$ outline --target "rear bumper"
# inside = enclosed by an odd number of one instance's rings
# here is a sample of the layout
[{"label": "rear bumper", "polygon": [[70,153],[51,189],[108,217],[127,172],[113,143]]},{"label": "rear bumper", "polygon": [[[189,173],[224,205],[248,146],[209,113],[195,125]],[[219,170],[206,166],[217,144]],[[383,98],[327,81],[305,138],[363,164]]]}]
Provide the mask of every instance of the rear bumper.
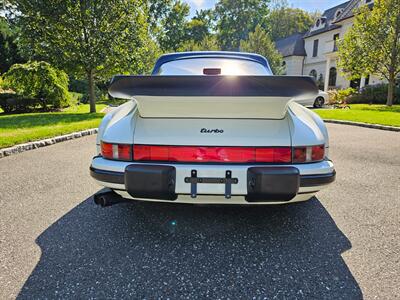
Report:
[{"label": "rear bumper", "polygon": [[[177,164],[156,164],[123,162],[107,160],[100,157],[95,157],[90,168],[91,176],[102,185],[113,189],[124,197],[135,199],[159,201],[171,201],[187,203],[215,203],[209,196],[219,199],[217,203],[231,204],[236,203],[282,203],[300,201],[309,199],[317,192],[335,180],[335,172],[332,162],[327,160],[323,162],[308,164],[274,166],[268,165],[243,165]],[[231,174],[228,179],[227,172]]]}]

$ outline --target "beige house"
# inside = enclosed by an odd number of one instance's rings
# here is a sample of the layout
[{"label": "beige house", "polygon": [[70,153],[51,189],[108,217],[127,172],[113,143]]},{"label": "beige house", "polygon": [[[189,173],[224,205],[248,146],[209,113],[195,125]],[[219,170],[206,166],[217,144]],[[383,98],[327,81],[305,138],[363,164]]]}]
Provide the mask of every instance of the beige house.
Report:
[{"label": "beige house", "polygon": [[373,75],[357,80],[350,81],[340,75],[340,70],[337,69],[337,59],[338,55],[336,41],[342,38],[351,27],[354,21],[354,11],[361,5],[373,5],[373,0],[350,0],[327,10],[323,12],[322,16],[317,19],[312,27],[306,33],[298,33],[277,41],[276,46],[278,50],[283,56],[287,75],[309,75],[314,77],[320,85],[320,88],[326,91],[333,88],[340,89],[351,87],[356,88],[361,88],[369,84],[376,84],[383,81],[379,78]]}]

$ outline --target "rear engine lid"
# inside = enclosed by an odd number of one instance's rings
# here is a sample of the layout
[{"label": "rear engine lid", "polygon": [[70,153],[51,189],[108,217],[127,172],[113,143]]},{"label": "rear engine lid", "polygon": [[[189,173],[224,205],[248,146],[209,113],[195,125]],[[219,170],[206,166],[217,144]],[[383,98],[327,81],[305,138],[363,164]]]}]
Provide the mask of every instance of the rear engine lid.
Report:
[{"label": "rear engine lid", "polygon": [[286,117],[280,120],[250,119],[210,119],[146,118],[137,117],[134,135],[134,143],[146,145],[178,145],[189,146],[193,145],[200,146],[238,146],[242,147],[247,146],[253,147],[264,146],[291,146],[291,141],[289,123]]}]

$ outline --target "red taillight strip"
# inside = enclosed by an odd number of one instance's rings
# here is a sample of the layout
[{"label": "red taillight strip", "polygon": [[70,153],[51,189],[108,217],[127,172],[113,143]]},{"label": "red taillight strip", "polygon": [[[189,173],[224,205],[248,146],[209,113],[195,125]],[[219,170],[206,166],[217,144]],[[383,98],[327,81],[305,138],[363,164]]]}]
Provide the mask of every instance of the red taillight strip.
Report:
[{"label": "red taillight strip", "polygon": [[239,163],[264,162],[265,163],[290,163],[292,159],[291,148],[289,147],[233,147],[193,146],[169,146],[147,145],[134,145],[134,154],[133,156],[135,161],[158,161],[181,162],[216,162]]},{"label": "red taillight strip", "polygon": [[195,146],[172,146],[150,145],[142,145],[116,144],[101,142],[101,153],[104,158],[115,160],[132,161],[155,161],[178,162],[195,162],[246,163],[306,163],[320,161],[324,159],[325,155],[325,149],[324,145],[292,147],[241,147]]}]

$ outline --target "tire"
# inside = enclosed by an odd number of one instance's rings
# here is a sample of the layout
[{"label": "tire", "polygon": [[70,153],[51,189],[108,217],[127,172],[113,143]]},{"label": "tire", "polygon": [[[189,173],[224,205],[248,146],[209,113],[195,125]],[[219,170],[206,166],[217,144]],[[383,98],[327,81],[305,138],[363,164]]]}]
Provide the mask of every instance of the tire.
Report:
[{"label": "tire", "polygon": [[320,108],[324,105],[325,99],[322,97],[317,97],[314,102],[313,107],[316,108]]}]

